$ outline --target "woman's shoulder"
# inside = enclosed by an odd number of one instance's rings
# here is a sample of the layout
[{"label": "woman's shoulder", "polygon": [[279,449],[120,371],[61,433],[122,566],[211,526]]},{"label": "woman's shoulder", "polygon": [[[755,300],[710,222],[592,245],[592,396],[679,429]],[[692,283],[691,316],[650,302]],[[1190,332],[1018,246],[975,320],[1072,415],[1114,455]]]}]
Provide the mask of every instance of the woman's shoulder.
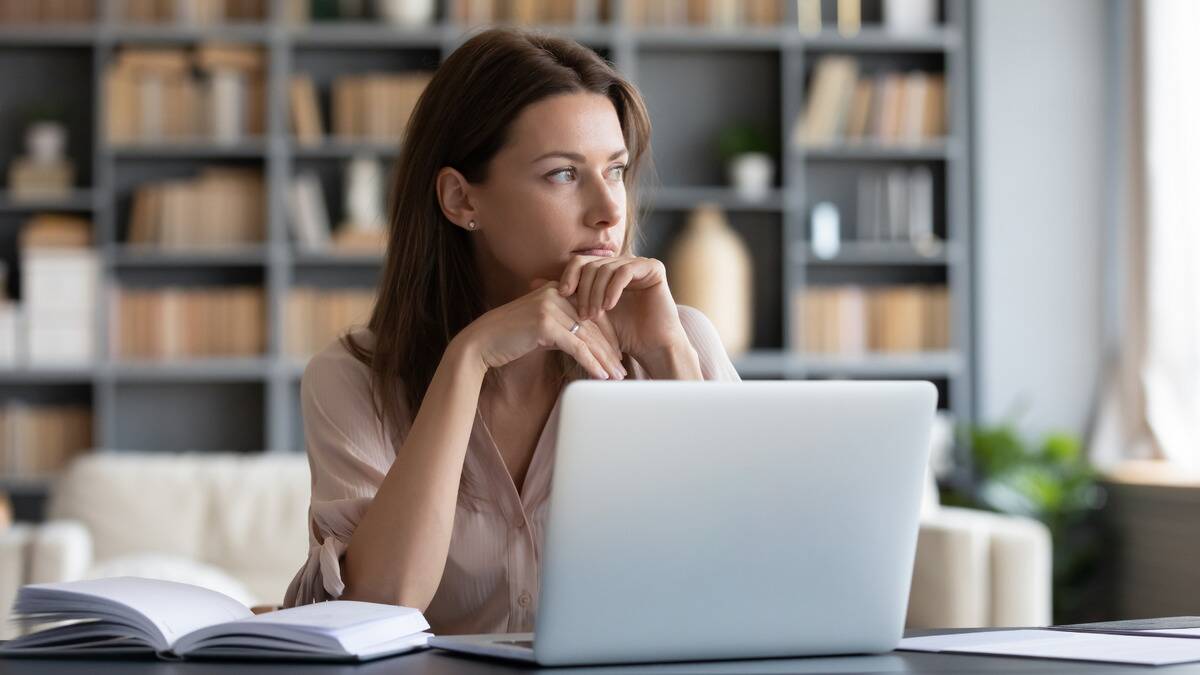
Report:
[{"label": "woman's shoulder", "polygon": [[369,390],[371,374],[368,366],[349,350],[343,337],[347,337],[358,347],[369,350],[374,347],[374,334],[367,328],[355,328],[347,333],[341,334],[312,356],[305,367],[301,382],[301,388],[326,393],[332,388],[344,392],[359,390],[365,392]]},{"label": "woman's shoulder", "polygon": [[698,341],[706,345],[721,344],[719,335],[713,323],[703,311],[689,305],[677,304],[677,308],[681,324],[690,341],[696,346]]}]

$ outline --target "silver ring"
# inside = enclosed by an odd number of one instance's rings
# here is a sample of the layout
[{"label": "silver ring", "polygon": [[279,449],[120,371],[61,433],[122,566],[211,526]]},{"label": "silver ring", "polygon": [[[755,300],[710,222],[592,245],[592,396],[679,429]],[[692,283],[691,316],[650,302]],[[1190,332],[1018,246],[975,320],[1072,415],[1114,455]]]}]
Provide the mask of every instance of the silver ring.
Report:
[{"label": "silver ring", "polygon": [[579,329],[581,324],[577,321],[575,321],[569,331],[571,334],[575,334]]}]

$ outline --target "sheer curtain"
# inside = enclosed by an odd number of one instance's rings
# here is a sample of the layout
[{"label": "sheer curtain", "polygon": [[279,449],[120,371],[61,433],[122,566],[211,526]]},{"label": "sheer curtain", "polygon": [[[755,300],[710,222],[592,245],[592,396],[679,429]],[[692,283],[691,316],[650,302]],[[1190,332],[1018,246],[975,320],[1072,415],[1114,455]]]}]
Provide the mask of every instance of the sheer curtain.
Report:
[{"label": "sheer curtain", "polygon": [[1167,459],[1185,469],[1200,470],[1200,3],[1193,0],[1142,0],[1112,3],[1115,10],[1117,113],[1114,119],[1113,202],[1108,244],[1110,285],[1109,365],[1090,444],[1094,463],[1109,469],[1125,459],[1150,458]]}]

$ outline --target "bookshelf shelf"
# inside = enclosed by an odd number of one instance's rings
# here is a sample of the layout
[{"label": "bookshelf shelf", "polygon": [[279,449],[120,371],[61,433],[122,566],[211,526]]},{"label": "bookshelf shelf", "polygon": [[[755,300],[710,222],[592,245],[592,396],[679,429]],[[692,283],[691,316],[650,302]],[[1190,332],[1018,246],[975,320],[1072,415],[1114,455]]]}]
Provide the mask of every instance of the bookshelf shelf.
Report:
[{"label": "bookshelf shelf", "polygon": [[849,377],[855,378],[952,377],[963,370],[963,360],[959,355],[947,352],[868,354],[853,356],[797,353],[785,350],[752,350],[732,359],[742,377],[751,378]]},{"label": "bookshelf shelf", "polygon": [[295,48],[316,47],[337,47],[374,49],[379,48],[401,49],[415,47],[439,49],[449,34],[449,28],[438,26],[420,29],[396,27],[376,22],[358,21],[323,21],[304,26],[289,27],[284,33],[286,40]]},{"label": "bookshelf shelf", "polygon": [[163,159],[195,159],[199,160],[247,158],[262,159],[267,155],[267,144],[261,140],[247,140],[235,143],[223,144],[207,141],[177,142],[168,142],[149,144],[124,144],[107,146],[105,150],[116,159],[150,160]]},{"label": "bookshelf shelf", "polygon": [[886,161],[940,161],[958,155],[958,145],[952,141],[944,141],[939,143],[905,144],[889,144],[878,142],[866,142],[850,144],[797,147],[791,148],[795,154],[810,160],[848,161],[853,160]]},{"label": "bookshelf shelf", "polygon": [[349,252],[326,251],[308,251],[298,250],[292,253],[292,262],[298,266],[325,266],[366,267],[383,265],[384,260],[382,254]]},{"label": "bookshelf shelf", "polygon": [[117,380],[132,382],[257,382],[269,377],[272,371],[273,361],[269,358],[244,357],[240,358],[197,358],[177,360],[117,360],[109,363],[104,372]]},{"label": "bookshelf shelf", "polygon": [[86,212],[95,209],[95,196],[92,190],[86,189],[78,189],[70,192],[67,196],[59,198],[14,198],[10,193],[0,193],[0,213],[27,213],[37,211],[55,211]]},{"label": "bookshelf shelf", "polygon": [[128,23],[113,25],[105,30],[104,35],[114,41],[124,43],[188,44],[213,40],[213,41],[251,43],[267,43],[271,34],[270,26],[262,23],[245,23],[208,24],[204,26],[184,26],[168,24],[134,24]]},{"label": "bookshelf shelf", "polygon": [[0,385],[22,385],[65,384],[69,385],[90,384],[96,375],[96,369],[89,367],[57,367],[39,366],[37,367],[0,367]]},{"label": "bookshelf shelf", "polygon": [[945,27],[912,35],[890,33],[879,28],[865,27],[853,36],[843,36],[835,30],[827,29],[817,35],[804,37],[801,43],[804,48],[812,52],[835,51],[852,53],[858,52],[940,52],[955,49],[961,46],[960,31],[955,27]]},{"label": "bookshelf shelf", "polygon": [[399,142],[380,142],[349,140],[337,140],[329,141],[319,144],[300,144],[293,139],[290,145],[291,151],[295,157],[303,159],[347,159],[361,154],[374,155],[384,157],[393,157],[399,154],[400,148]]},{"label": "bookshelf shelf", "polygon": [[9,25],[0,26],[0,47],[90,47],[97,39],[97,27],[93,24],[49,25],[44,24],[16,26]]},{"label": "bookshelf shelf", "polygon": [[[612,0],[610,20],[596,24],[537,25],[530,29],[571,37],[595,49],[632,80],[645,97],[654,127],[654,159],[661,186],[640,192],[649,211],[643,255],[663,254],[695,205],[717,203],[750,248],[755,264],[754,336],[751,350],[734,358],[744,378],[929,378],[939,387],[939,406],[961,420],[974,418],[974,328],[971,316],[972,266],[969,0],[939,0],[939,27],[916,35],[894,35],[879,28],[877,3],[865,3],[862,30],[847,38],[828,25],[816,36],[799,32],[795,2],[780,1],[784,14],[779,26],[733,30],[632,24],[632,0]],[[383,262],[381,255],[298,249],[290,222],[289,181],[305,171],[316,175],[327,195],[330,222],[337,223],[346,206],[340,188],[344,161],[366,153],[392,163],[401,143],[338,138],[307,146],[295,140],[289,116],[288,82],[295,73],[311,76],[325,129],[332,127],[332,81],[343,74],[408,71],[435,65],[480,27],[456,22],[464,0],[439,0],[435,25],[413,30],[364,21],[287,23],[285,2],[271,2],[268,21],[197,27],[125,23],[110,7],[94,25],[0,26],[0,56],[22,73],[0,85],[0,115],[51,90],[79,114],[70,123],[70,148],[84,186],[63,200],[19,203],[0,191],[0,220],[14,225],[37,211],[90,214],[101,266],[101,304],[96,313],[97,354],[112,354],[112,289],[251,285],[263,289],[266,352],[254,357],[131,362],[103,355],[94,366],[68,369],[0,368],[0,382],[17,396],[85,396],[92,401],[96,446],[155,450],[181,447],[284,451],[303,450],[297,389],[306,361],[289,354],[287,303],[294,289],[364,289],[373,283]],[[109,144],[105,137],[105,75],[116,50],[125,45],[190,48],[212,40],[261,47],[266,63],[265,135],[227,144],[208,141]],[[816,60],[834,54],[852,56],[868,74],[922,70],[945,75],[947,136],[939,142],[913,146],[873,142],[807,147],[790,144],[793,127],[807,104]],[[808,289],[841,284],[921,283],[948,287],[951,345],[946,351],[838,356],[798,351],[794,296]],[[198,251],[152,250],[125,245],[135,193],[143,185],[166,179],[193,178],[208,166],[261,169],[265,194],[264,243],[246,248]],[[933,175],[934,231],[947,245],[935,255],[922,255],[910,246],[846,240],[833,260],[817,259],[807,245],[811,206],[820,200],[838,203],[844,232],[855,232],[855,177],[862,172],[928,167]],[[774,185],[763,201],[746,201],[727,185],[725,168],[715,152],[718,134],[734,121],[757,124],[780,141]],[[13,143],[0,149],[0,165],[12,159]],[[157,410],[185,418],[157,420]]]},{"label": "bookshelf shelf", "polygon": [[965,259],[961,246],[951,243],[944,243],[935,251],[930,253],[922,252],[907,244],[843,241],[839,247],[838,253],[832,258],[823,258],[816,255],[808,244],[800,243],[794,244],[791,250],[793,258],[811,266],[864,265],[942,265],[961,264]]},{"label": "bookshelf shelf", "polygon": [[781,212],[784,208],[784,195],[781,189],[772,189],[762,200],[747,200],[741,197],[732,188],[714,187],[663,187],[648,193],[645,201],[655,209],[662,210],[689,210],[702,202],[712,202],[729,211],[748,211]]},{"label": "bookshelf shelf", "polygon": [[120,246],[114,250],[114,263],[119,266],[128,267],[149,267],[200,266],[223,267],[260,266],[268,263],[268,251],[263,247],[231,248],[204,250],[177,250],[157,249],[148,247]]}]

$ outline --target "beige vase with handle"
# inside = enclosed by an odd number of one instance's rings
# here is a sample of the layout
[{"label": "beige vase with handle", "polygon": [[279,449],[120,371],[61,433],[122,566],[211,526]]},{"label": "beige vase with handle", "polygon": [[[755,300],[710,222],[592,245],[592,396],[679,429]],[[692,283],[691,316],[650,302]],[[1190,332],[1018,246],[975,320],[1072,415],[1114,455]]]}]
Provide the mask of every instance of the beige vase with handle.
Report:
[{"label": "beige vase with handle", "polygon": [[742,353],[749,348],[752,336],[752,299],[753,295],[752,259],[747,245],[730,226],[722,210],[716,204],[700,203],[690,214],[685,228],[672,244],[667,257],[668,282],[677,303],[694,307],[704,313],[713,323],[729,355]]}]

